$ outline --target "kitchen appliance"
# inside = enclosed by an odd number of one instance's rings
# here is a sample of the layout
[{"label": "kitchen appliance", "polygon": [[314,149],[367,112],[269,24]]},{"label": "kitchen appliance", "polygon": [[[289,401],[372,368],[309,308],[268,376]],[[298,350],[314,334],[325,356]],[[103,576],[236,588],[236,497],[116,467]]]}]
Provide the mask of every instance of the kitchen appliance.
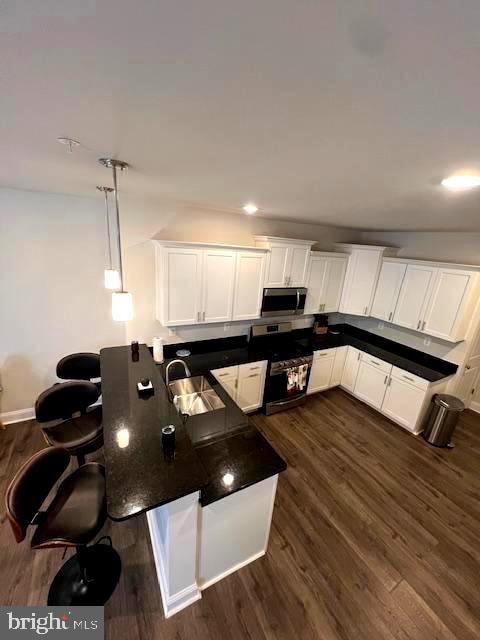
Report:
[{"label": "kitchen appliance", "polygon": [[307,288],[264,288],[263,295],[261,313],[261,317],[266,317],[292,315],[300,315],[304,313],[305,302],[307,293]]},{"label": "kitchen appliance", "polygon": [[267,356],[269,363],[265,384],[264,399],[264,411],[268,415],[300,405],[305,402],[309,375],[313,358],[313,352],[308,339],[297,339],[291,322],[281,322],[283,323],[256,325],[251,327],[249,350],[258,351]]},{"label": "kitchen appliance", "polygon": [[317,336],[326,336],[328,332],[328,315],[324,314],[315,314],[314,317],[313,329],[313,333]]}]

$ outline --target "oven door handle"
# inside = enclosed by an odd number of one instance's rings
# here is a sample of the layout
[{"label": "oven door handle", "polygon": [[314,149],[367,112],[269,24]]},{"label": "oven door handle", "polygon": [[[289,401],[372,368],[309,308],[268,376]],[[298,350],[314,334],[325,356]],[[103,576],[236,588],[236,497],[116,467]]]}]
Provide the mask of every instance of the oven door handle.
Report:
[{"label": "oven door handle", "polygon": [[300,303],[300,292],[298,288],[297,287],[296,294],[296,306],[295,313],[298,312]]}]

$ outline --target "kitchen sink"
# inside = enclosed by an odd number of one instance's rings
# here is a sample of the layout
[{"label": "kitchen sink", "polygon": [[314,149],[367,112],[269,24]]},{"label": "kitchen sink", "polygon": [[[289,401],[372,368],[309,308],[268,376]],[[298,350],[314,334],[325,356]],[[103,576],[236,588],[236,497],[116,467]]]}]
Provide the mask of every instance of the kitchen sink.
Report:
[{"label": "kitchen sink", "polygon": [[179,413],[190,416],[198,415],[225,408],[224,404],[207,380],[204,376],[196,376],[172,381],[168,386],[174,405]]}]

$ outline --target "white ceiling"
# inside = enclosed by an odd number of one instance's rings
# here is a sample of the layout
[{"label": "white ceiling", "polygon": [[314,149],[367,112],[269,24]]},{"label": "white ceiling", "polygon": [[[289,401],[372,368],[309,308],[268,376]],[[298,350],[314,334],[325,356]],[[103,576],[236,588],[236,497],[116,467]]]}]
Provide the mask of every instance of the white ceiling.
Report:
[{"label": "white ceiling", "polygon": [[[480,193],[447,194],[437,185],[441,176],[462,168],[480,169],[480,2],[476,0],[149,0],[18,0],[0,3],[0,185],[61,193],[92,194],[97,183],[109,183],[110,175],[96,163],[99,156],[114,155],[133,165],[122,181],[123,190],[159,203],[178,202],[235,212],[249,199],[262,207],[261,215],[352,227],[378,229],[480,229]],[[61,135],[78,139],[85,146],[70,156],[55,140]]]}]

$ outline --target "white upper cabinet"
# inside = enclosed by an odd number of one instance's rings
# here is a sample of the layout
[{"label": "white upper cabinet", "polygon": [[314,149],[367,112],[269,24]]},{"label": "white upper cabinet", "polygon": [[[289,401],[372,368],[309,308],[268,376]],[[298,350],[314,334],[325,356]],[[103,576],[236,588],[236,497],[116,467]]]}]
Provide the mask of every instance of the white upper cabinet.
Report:
[{"label": "white upper cabinet", "polygon": [[258,249],[241,250],[230,247],[167,243],[155,242],[156,260],[157,304],[157,317],[164,326],[177,326],[204,323],[215,323],[256,318],[260,317],[260,313],[266,252]]},{"label": "white upper cabinet", "polygon": [[340,305],[340,311],[344,313],[358,315],[369,315],[376,285],[381,266],[383,255],[387,248],[374,246],[362,245],[343,245],[337,245],[350,253],[347,268],[344,287]]},{"label": "white upper cabinet", "polygon": [[265,261],[265,254],[257,251],[238,251],[237,255],[233,310],[232,320],[243,320],[254,319],[260,317],[263,288]]},{"label": "white upper cabinet", "polygon": [[477,282],[477,277],[474,272],[457,269],[442,268],[438,269],[435,279],[432,284],[431,291],[422,323],[421,330],[430,335],[450,341],[464,340],[475,304],[473,296]]},{"label": "white upper cabinet", "polygon": [[414,264],[408,264],[393,319],[393,323],[415,330],[421,330],[422,319],[426,308],[431,285],[436,273],[436,267]]},{"label": "white upper cabinet", "polygon": [[202,250],[184,247],[166,247],[162,250],[156,249],[157,281],[157,315],[165,326],[191,325],[200,321],[200,317],[202,305],[202,284],[203,254]]},{"label": "white upper cabinet", "polygon": [[204,251],[203,276],[203,302],[200,321],[213,323],[228,321],[232,319],[232,312],[235,272],[236,252],[232,250],[207,249]]},{"label": "white upper cabinet", "polygon": [[297,240],[264,236],[255,236],[255,246],[270,250],[267,255],[264,286],[273,288],[286,287],[303,287],[306,283],[310,252],[311,247],[315,241]]},{"label": "white upper cabinet", "polygon": [[383,261],[371,311],[371,316],[390,322],[393,320],[396,306],[407,267],[406,263]]},{"label": "white upper cabinet", "polygon": [[305,307],[305,313],[331,312],[338,311],[340,302],[347,263],[347,256],[328,256],[328,254],[317,252],[312,252],[310,260],[306,285],[308,290]]}]

